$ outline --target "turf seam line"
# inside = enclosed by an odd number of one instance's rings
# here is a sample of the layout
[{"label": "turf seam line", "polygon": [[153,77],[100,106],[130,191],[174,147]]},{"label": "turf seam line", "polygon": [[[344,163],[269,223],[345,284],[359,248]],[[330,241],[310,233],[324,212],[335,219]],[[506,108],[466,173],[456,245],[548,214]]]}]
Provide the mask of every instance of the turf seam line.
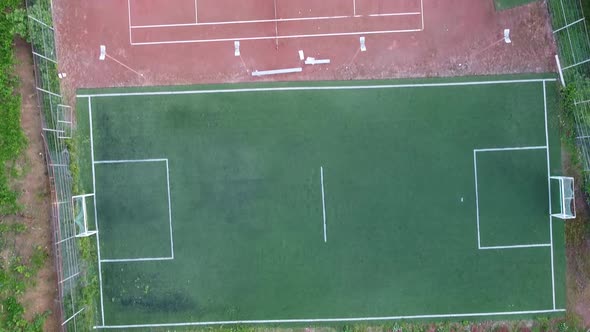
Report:
[{"label": "turf seam line", "polygon": [[138,92],[118,93],[83,94],[77,95],[77,98],[97,97],[139,96],[177,95],[198,94],[232,93],[286,91],[306,91],[329,90],[354,90],[377,89],[409,88],[422,87],[438,87],[461,86],[473,86],[482,85],[505,84],[532,83],[537,83],[549,81],[554,82],[558,79],[524,79],[522,80],[509,80],[487,81],[458,82],[438,83],[408,84],[373,85],[359,86],[329,86],[307,87],[286,87],[264,88],[251,88],[229,89],[201,90],[171,91]]},{"label": "turf seam line", "polygon": [[550,313],[565,312],[565,309],[548,309],[546,310],[514,311],[510,312],[469,313],[451,314],[416,315],[398,316],[370,317],[348,318],[331,318],[305,319],[249,320],[223,321],[197,322],[172,323],[154,324],[111,325],[94,326],[94,329],[114,329],[137,328],[162,327],[192,326],[207,325],[245,324],[264,324],[287,323],[305,323],[338,322],[369,321],[381,321],[392,320],[415,319],[442,318],[496,316],[521,315],[539,314]]}]

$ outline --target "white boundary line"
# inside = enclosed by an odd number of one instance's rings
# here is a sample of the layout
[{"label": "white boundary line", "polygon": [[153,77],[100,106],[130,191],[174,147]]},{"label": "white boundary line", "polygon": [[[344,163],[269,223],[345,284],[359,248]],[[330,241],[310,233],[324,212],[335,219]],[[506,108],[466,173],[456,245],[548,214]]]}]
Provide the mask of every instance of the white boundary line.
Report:
[{"label": "white boundary line", "polygon": [[550,247],[551,269],[552,298],[553,302],[553,309],[557,308],[556,307],[555,279],[554,263],[553,242],[553,233],[552,220],[551,213],[552,215],[551,196],[551,176],[549,143],[548,126],[547,103],[546,88],[546,84],[547,83],[543,82],[544,111],[545,129],[545,136],[547,148],[546,152],[547,162],[547,170],[548,192],[549,218]]},{"label": "white boundary line", "polygon": [[[551,244],[532,244],[516,245],[494,246],[481,246],[480,223],[479,203],[478,184],[477,161],[477,153],[486,152],[518,151],[525,150],[540,150],[547,149],[548,151],[548,146],[525,146],[523,147],[490,148],[476,149],[473,150],[474,172],[475,186],[476,208],[477,241],[479,250],[490,250],[513,249],[529,248],[546,247],[551,246]],[[545,81],[543,81],[543,85],[545,85]]]},{"label": "white boundary line", "polygon": [[198,3],[197,5],[198,0],[196,0],[194,1],[195,13],[195,24],[198,24]]},{"label": "white boundary line", "polygon": [[320,169],[320,178],[321,186],[322,202],[323,220],[323,224],[324,242],[327,243],[327,236],[326,215],[325,203],[324,182],[324,177],[323,166],[321,166]]},{"label": "white boundary line", "polygon": [[326,37],[347,36],[364,35],[381,34],[398,33],[419,32],[423,30],[419,29],[401,29],[399,30],[371,31],[367,32],[359,32],[337,33],[313,34],[289,35],[248,37],[236,38],[201,39],[187,40],[173,40],[167,41],[145,42],[133,42],[130,44],[136,46],[145,45],[179,44],[194,43],[236,41],[260,40],[281,39],[305,38],[318,37]]},{"label": "white boundary line", "polygon": [[[555,300],[552,235],[551,231],[552,280],[554,305],[552,310],[538,310],[503,312],[473,313],[421,315],[395,316],[348,318],[304,319],[272,320],[213,321],[207,322],[194,322],[159,324],[113,325],[104,325],[104,311],[99,239],[97,233],[97,243],[99,263],[99,277],[102,321],[103,325],[94,326],[94,329],[116,329],[162,327],[191,326],[237,324],[257,324],[290,323],[337,322],[368,321],[414,319],[445,318],[521,315],[539,314],[565,312],[565,309],[556,309]],[[95,188],[94,156],[92,126],[91,97],[105,97],[128,96],[192,94],[249,92],[266,91],[294,91],[317,90],[329,90],[376,89],[422,87],[464,86],[471,85],[505,84],[543,82],[545,102],[545,119],[547,119],[546,106],[546,95],[545,86],[546,82],[553,82],[557,79],[530,79],[526,80],[483,81],[448,83],[416,84],[384,85],[377,86],[311,87],[230,89],[216,90],[173,91],[163,92],[145,92],[77,95],[78,98],[88,98],[89,108],[91,152],[92,161],[93,187]],[[478,151],[494,150],[503,152],[506,148],[494,149],[479,149]],[[547,121],[545,121],[546,133],[546,141],[548,145]],[[96,218],[97,227],[98,229],[98,218]],[[549,155],[549,150],[547,146],[547,155]],[[507,148],[509,149],[521,149],[519,148]],[[95,204],[95,216],[96,214],[96,202]],[[474,149],[474,159],[476,154]]]},{"label": "white boundary line", "polygon": [[348,15],[326,16],[291,18],[284,18],[253,20],[231,21],[208,22],[194,23],[159,24],[130,26],[131,29],[160,28],[177,27],[198,26],[221,25],[246,24],[257,23],[271,23],[275,22],[277,23],[299,21],[322,20],[330,20],[345,19],[369,17],[380,17],[403,16],[413,16],[420,15],[422,12],[402,12],[400,13],[385,13],[381,14],[355,15],[352,16]]},{"label": "white boundary line", "polygon": [[[99,224],[98,219],[96,199],[96,188],[95,171],[94,154],[93,133],[92,110],[92,98],[88,97],[89,128],[90,136],[91,159],[92,173],[92,179],[93,191],[95,195],[93,196],[94,202],[94,207],[95,221],[97,230],[99,229]],[[96,240],[97,250],[99,283],[100,297],[101,316],[101,320],[102,324],[105,324],[104,305],[102,282],[101,252],[100,249],[100,235],[97,231],[96,235]]]},{"label": "white boundary line", "polygon": [[164,162],[166,167],[167,195],[168,209],[170,240],[170,256],[164,257],[133,258],[109,259],[103,259],[99,260],[103,263],[124,262],[151,261],[171,260],[174,259],[174,247],[173,234],[171,201],[170,188],[169,166],[169,162],[167,158],[156,158],[154,159],[139,159],[117,160],[107,160],[93,161],[93,165],[100,164],[112,164],[135,163],[143,163]]},{"label": "white boundary line", "polygon": [[498,316],[523,315],[541,314],[565,312],[565,309],[550,309],[548,310],[535,310],[523,311],[501,312],[475,313],[447,314],[419,315],[395,316],[371,317],[347,318],[330,318],[308,319],[249,320],[225,321],[195,322],[159,324],[114,325],[104,326],[94,326],[95,329],[113,329],[167,327],[193,326],[210,325],[245,324],[267,324],[290,323],[317,323],[340,322],[373,321],[401,320],[410,319],[454,318],[469,317]]},{"label": "white boundary line", "polygon": [[319,86],[297,87],[252,88],[226,89],[202,90],[174,91],[135,92],[121,93],[111,93],[83,94],[77,95],[77,98],[97,97],[113,97],[136,96],[178,95],[199,94],[236,93],[283,91],[305,91],[328,90],[359,90],[382,89],[405,88],[430,87],[474,86],[481,85],[508,84],[528,83],[549,82],[557,81],[555,79],[524,79],[520,80],[477,81],[465,82],[430,83],[416,84],[394,84],[372,85],[350,86]]}]

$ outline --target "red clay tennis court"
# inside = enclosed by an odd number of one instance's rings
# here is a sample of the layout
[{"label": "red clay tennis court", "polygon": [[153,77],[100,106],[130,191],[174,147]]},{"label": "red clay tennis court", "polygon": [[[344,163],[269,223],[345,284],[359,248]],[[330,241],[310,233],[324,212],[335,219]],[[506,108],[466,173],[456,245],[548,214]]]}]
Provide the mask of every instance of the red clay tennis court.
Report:
[{"label": "red clay tennis court", "polygon": [[[553,71],[554,67],[552,33],[546,19],[546,8],[540,2],[505,11],[496,11],[492,0],[244,0],[95,0],[91,1],[55,0],[53,4],[56,38],[60,53],[59,71],[68,75],[62,81],[62,86],[72,94],[75,89],[85,87],[140,86],[230,82],[302,80],[336,80],[471,75]],[[260,77],[252,77],[253,72],[282,68],[302,68],[301,72]],[[308,57],[330,60],[330,64],[306,65],[299,55],[300,50]],[[128,70],[113,60],[99,61],[100,45],[105,45],[108,55],[133,69]],[[497,44],[505,27],[511,29],[512,44]],[[234,47],[239,42],[239,55]],[[366,41],[364,50],[361,39]]]},{"label": "red clay tennis court", "polygon": [[424,27],[423,14],[423,0],[386,1],[382,0],[330,0],[326,1],[304,0],[245,0],[236,2],[231,0],[128,0],[130,45],[146,45],[199,42],[253,40],[360,35],[421,31]]}]

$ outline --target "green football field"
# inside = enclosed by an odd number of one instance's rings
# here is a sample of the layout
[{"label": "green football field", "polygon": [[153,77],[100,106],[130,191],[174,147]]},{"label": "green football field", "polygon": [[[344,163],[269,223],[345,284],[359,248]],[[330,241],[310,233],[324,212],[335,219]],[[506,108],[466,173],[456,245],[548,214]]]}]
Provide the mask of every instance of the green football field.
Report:
[{"label": "green football field", "polygon": [[142,328],[235,323],[282,324],[419,319],[528,317],[561,314],[565,305],[564,222],[548,215],[559,211],[558,190],[548,175],[561,175],[559,138],[557,132],[558,85],[553,76],[543,75],[417,80],[342,82],[309,82],[126,89],[80,90],[77,99],[77,129],[84,147],[80,153],[81,190],[92,195],[89,227],[98,230],[100,301],[98,328]]}]

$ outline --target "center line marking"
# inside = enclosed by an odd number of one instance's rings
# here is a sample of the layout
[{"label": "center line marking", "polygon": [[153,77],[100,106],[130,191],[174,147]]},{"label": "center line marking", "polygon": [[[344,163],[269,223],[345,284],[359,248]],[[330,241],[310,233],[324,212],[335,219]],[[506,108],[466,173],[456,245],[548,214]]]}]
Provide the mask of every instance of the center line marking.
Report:
[{"label": "center line marking", "polygon": [[327,242],[327,238],[326,219],[325,200],[324,183],[324,179],[323,166],[321,166],[320,169],[321,190],[322,196],[323,219],[324,241],[325,242]]}]

